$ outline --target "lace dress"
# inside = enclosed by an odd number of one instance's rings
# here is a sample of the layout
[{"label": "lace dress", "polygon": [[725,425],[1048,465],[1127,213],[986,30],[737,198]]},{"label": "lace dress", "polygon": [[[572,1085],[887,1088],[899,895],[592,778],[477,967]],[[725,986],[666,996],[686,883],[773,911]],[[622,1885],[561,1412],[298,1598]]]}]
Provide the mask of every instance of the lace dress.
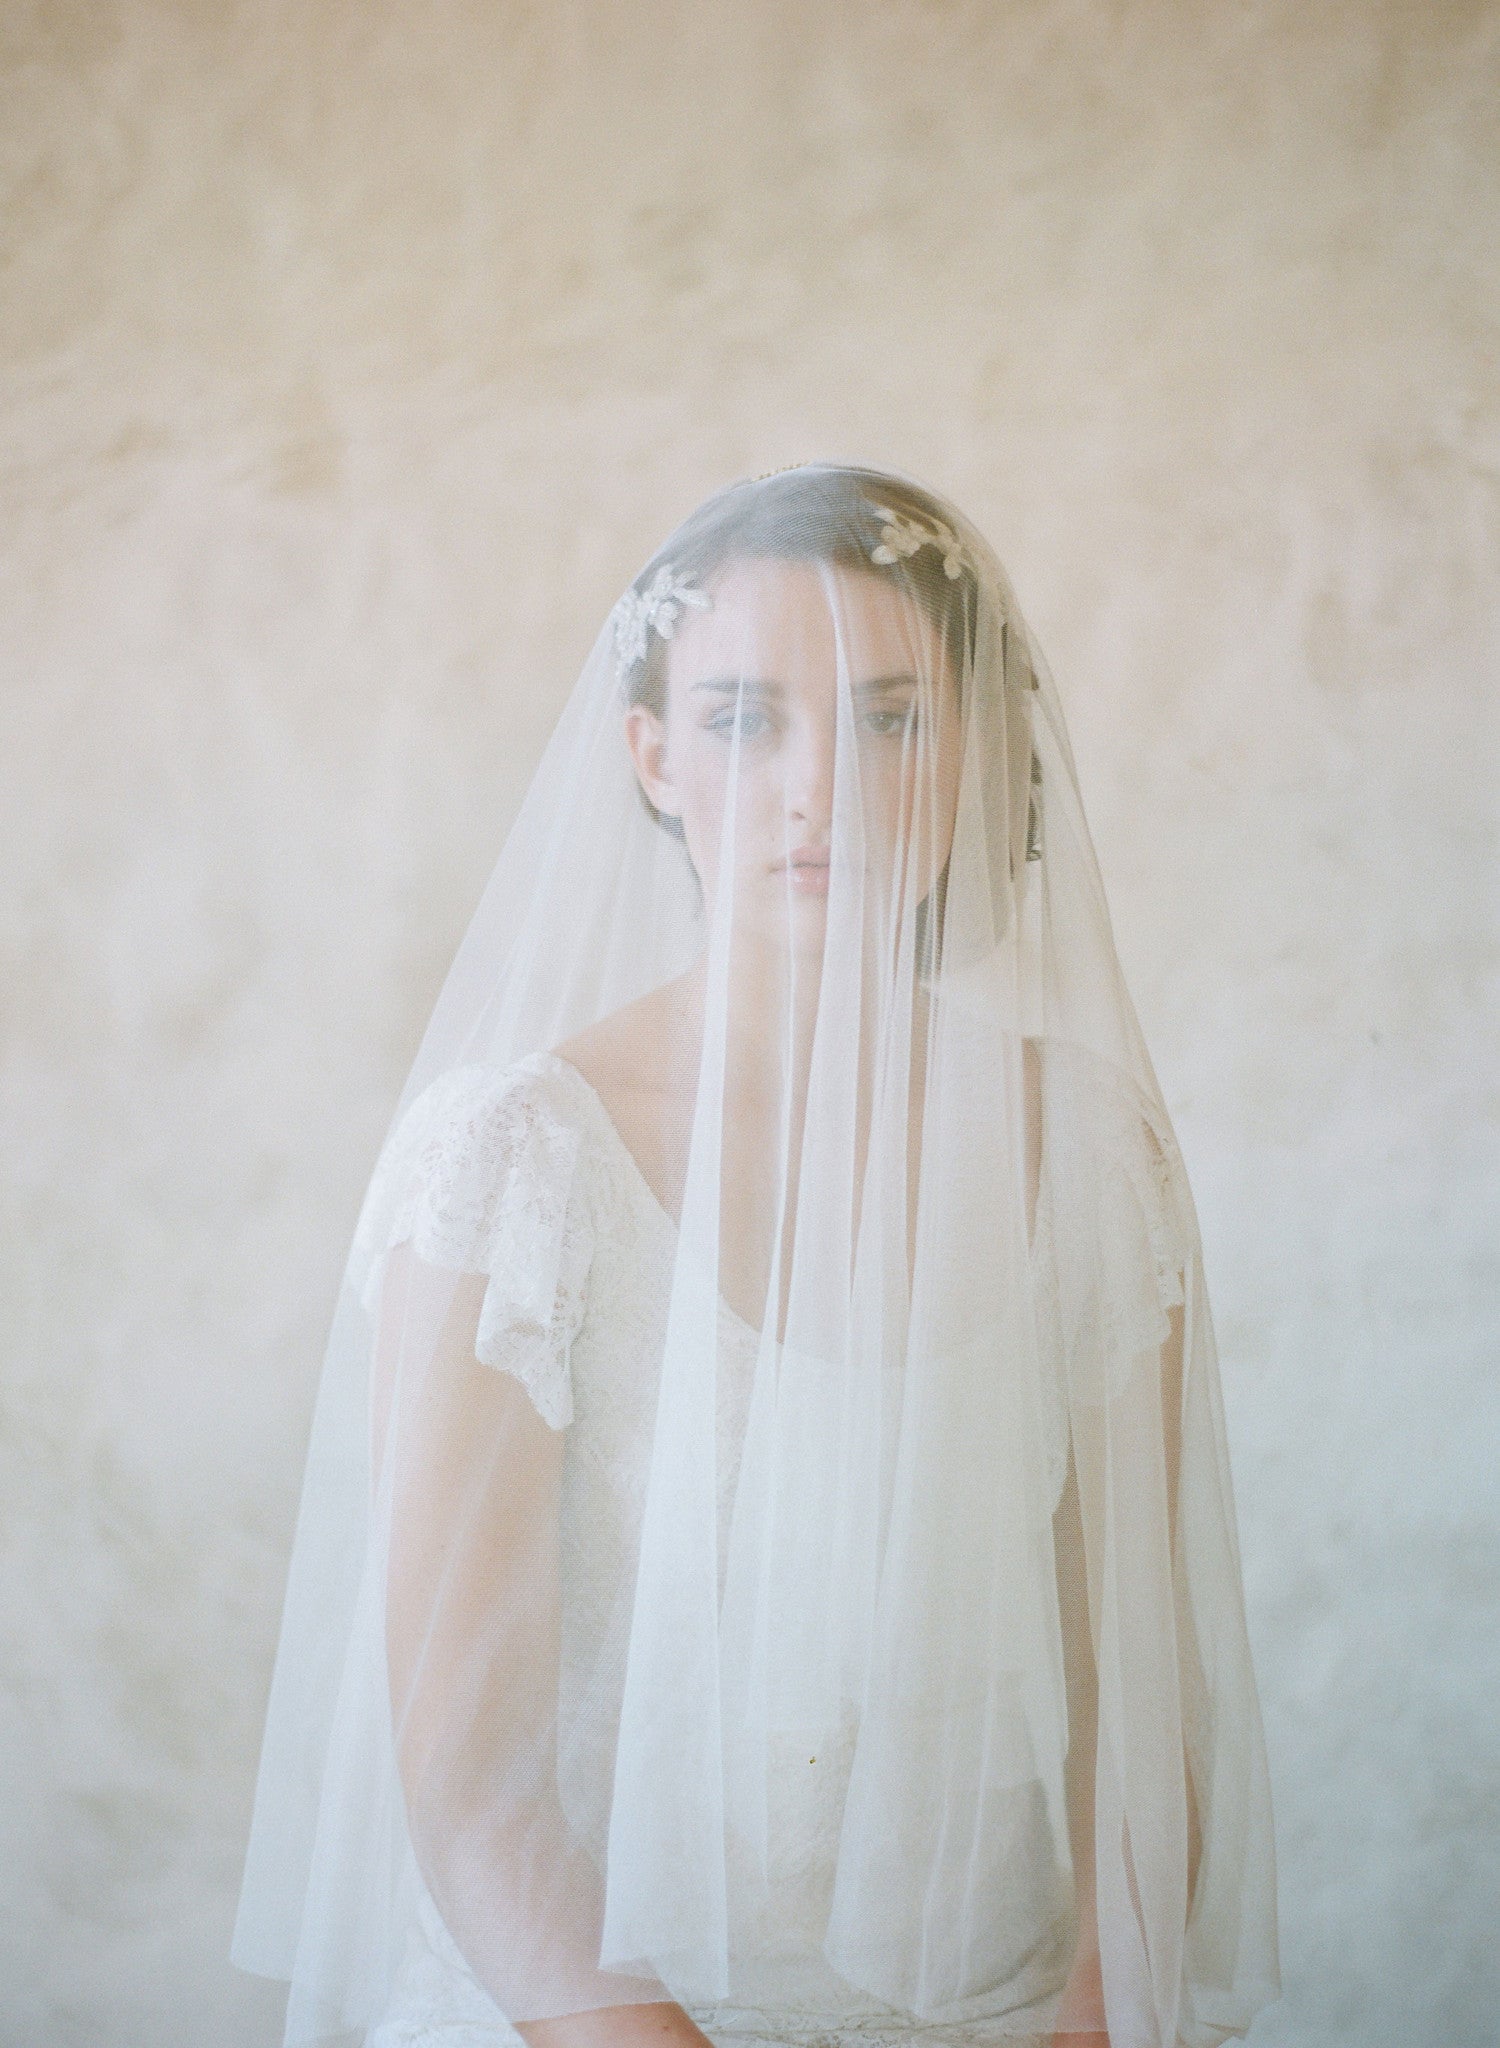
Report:
[{"label": "lace dress", "polygon": [[[447,1075],[414,1104],[382,1162],[359,1228],[372,1255],[405,1240],[432,1263],[488,1276],[475,1345],[480,1361],[515,1374],[546,1422],[567,1432],[559,1513],[563,1596],[558,1724],[559,1793],[570,1823],[603,1864],[614,1729],[574,1703],[622,1691],[629,1612],[676,1233],[593,1088],[560,1056],[540,1052],[504,1070],[470,1066]],[[855,1990],[824,1961],[818,1942],[832,1893],[840,1817],[855,1735],[849,1723],[820,1735],[815,1752],[803,1736],[785,1738],[770,1821],[773,1903],[747,1946],[766,1957],[765,2002],[688,2008],[703,2031],[722,2044],[793,2043],[803,2048],[931,2043],[931,2048],[1029,2048],[1044,2041],[1017,2012],[956,2027],[922,2025]],[[522,2039],[474,1976],[429,1897],[420,1895],[389,2007],[365,2048],[516,2048]],[[721,1526],[727,1526],[759,1337],[722,1300],[718,1429]],[[1046,1957],[1038,1997],[1058,1988],[1068,1958]]]}]

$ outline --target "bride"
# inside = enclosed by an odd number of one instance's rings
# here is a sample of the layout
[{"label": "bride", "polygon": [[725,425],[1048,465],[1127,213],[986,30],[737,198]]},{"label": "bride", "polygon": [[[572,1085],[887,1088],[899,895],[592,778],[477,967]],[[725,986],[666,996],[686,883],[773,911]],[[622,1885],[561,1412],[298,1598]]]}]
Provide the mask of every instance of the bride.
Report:
[{"label": "bride", "polygon": [[384,2048],[624,2048],[654,2042],[1207,2048],[1242,2034],[1278,1989],[1269,1798],[1198,1229],[1172,1130],[1119,969],[1056,695],[997,563],[954,508],[900,477],[814,464],[723,490],[683,522],[619,601],[584,668],[441,997],[361,1214],[314,1423],[234,1955],[291,1983],[286,2042],[357,2041]]}]

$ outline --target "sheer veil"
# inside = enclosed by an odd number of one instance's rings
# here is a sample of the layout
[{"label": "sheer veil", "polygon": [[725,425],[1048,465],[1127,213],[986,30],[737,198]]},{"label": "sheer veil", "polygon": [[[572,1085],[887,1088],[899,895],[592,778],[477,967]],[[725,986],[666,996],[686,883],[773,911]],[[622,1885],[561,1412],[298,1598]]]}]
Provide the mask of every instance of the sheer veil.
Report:
[{"label": "sheer veil", "polygon": [[1271,1816],[1200,1233],[1176,1141],[1120,969],[1056,691],[997,561],[956,509],[903,477],[813,464],[717,493],[659,548],[601,628],[439,998],[369,1189],[340,1295],[313,1425],[233,1954],[246,1967],[290,1980],[289,2043],[355,2036],[380,2018],[418,1901],[432,1901],[475,1979],[513,2022],[670,1996],[724,2032],[770,2013],[785,2040],[899,2020],[915,2039],[985,2041],[1107,2023],[1114,2048],[1206,2047],[1241,2033],[1278,1988]]}]

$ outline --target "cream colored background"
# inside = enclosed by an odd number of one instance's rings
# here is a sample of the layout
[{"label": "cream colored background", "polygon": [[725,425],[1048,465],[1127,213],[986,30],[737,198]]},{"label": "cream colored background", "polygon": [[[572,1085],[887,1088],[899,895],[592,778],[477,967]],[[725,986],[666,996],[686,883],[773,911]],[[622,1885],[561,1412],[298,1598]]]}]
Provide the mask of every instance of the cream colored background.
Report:
[{"label": "cream colored background", "polygon": [[430,1001],[554,716],[607,605],[667,527],[720,481],[816,455],[904,466],[957,498],[998,545],[1060,678],[1131,980],[1194,1177],[1221,1342],[1250,1606],[1277,1795],[1286,1990],[1255,2042],[1479,2048],[1500,2024],[1497,1458],[1494,1047],[1480,1025],[1495,936],[1500,8],[1451,0],[1022,0],[816,0],[213,4],[0,3],[4,773],[4,1431],[0,1454],[0,2039],[19,2048],[245,2048],[277,2038],[277,1997],[224,1960],[305,1435],[324,1329],[361,1186]]}]

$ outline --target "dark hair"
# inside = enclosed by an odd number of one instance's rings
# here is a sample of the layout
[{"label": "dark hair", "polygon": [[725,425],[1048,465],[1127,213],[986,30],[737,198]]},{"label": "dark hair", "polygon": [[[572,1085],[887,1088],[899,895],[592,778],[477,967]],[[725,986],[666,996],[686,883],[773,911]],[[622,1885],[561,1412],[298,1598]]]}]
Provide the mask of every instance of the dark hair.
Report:
[{"label": "dark hair", "polygon": [[[672,534],[634,581],[633,589],[643,593],[660,567],[669,562],[676,577],[701,586],[731,561],[747,559],[810,561],[880,575],[871,555],[881,542],[886,512],[927,529],[951,530],[951,511],[920,487],[871,469],[814,465],[795,468],[729,486],[709,499]],[[901,576],[942,634],[955,675],[962,677],[974,647],[979,588],[972,568],[965,563],[956,577],[948,576],[943,549],[927,545],[901,560]],[[625,702],[665,716],[667,647],[658,633],[648,632],[644,653],[631,663],[620,681]],[[641,790],[641,799],[661,828],[681,838],[681,822],[658,812]]]}]

